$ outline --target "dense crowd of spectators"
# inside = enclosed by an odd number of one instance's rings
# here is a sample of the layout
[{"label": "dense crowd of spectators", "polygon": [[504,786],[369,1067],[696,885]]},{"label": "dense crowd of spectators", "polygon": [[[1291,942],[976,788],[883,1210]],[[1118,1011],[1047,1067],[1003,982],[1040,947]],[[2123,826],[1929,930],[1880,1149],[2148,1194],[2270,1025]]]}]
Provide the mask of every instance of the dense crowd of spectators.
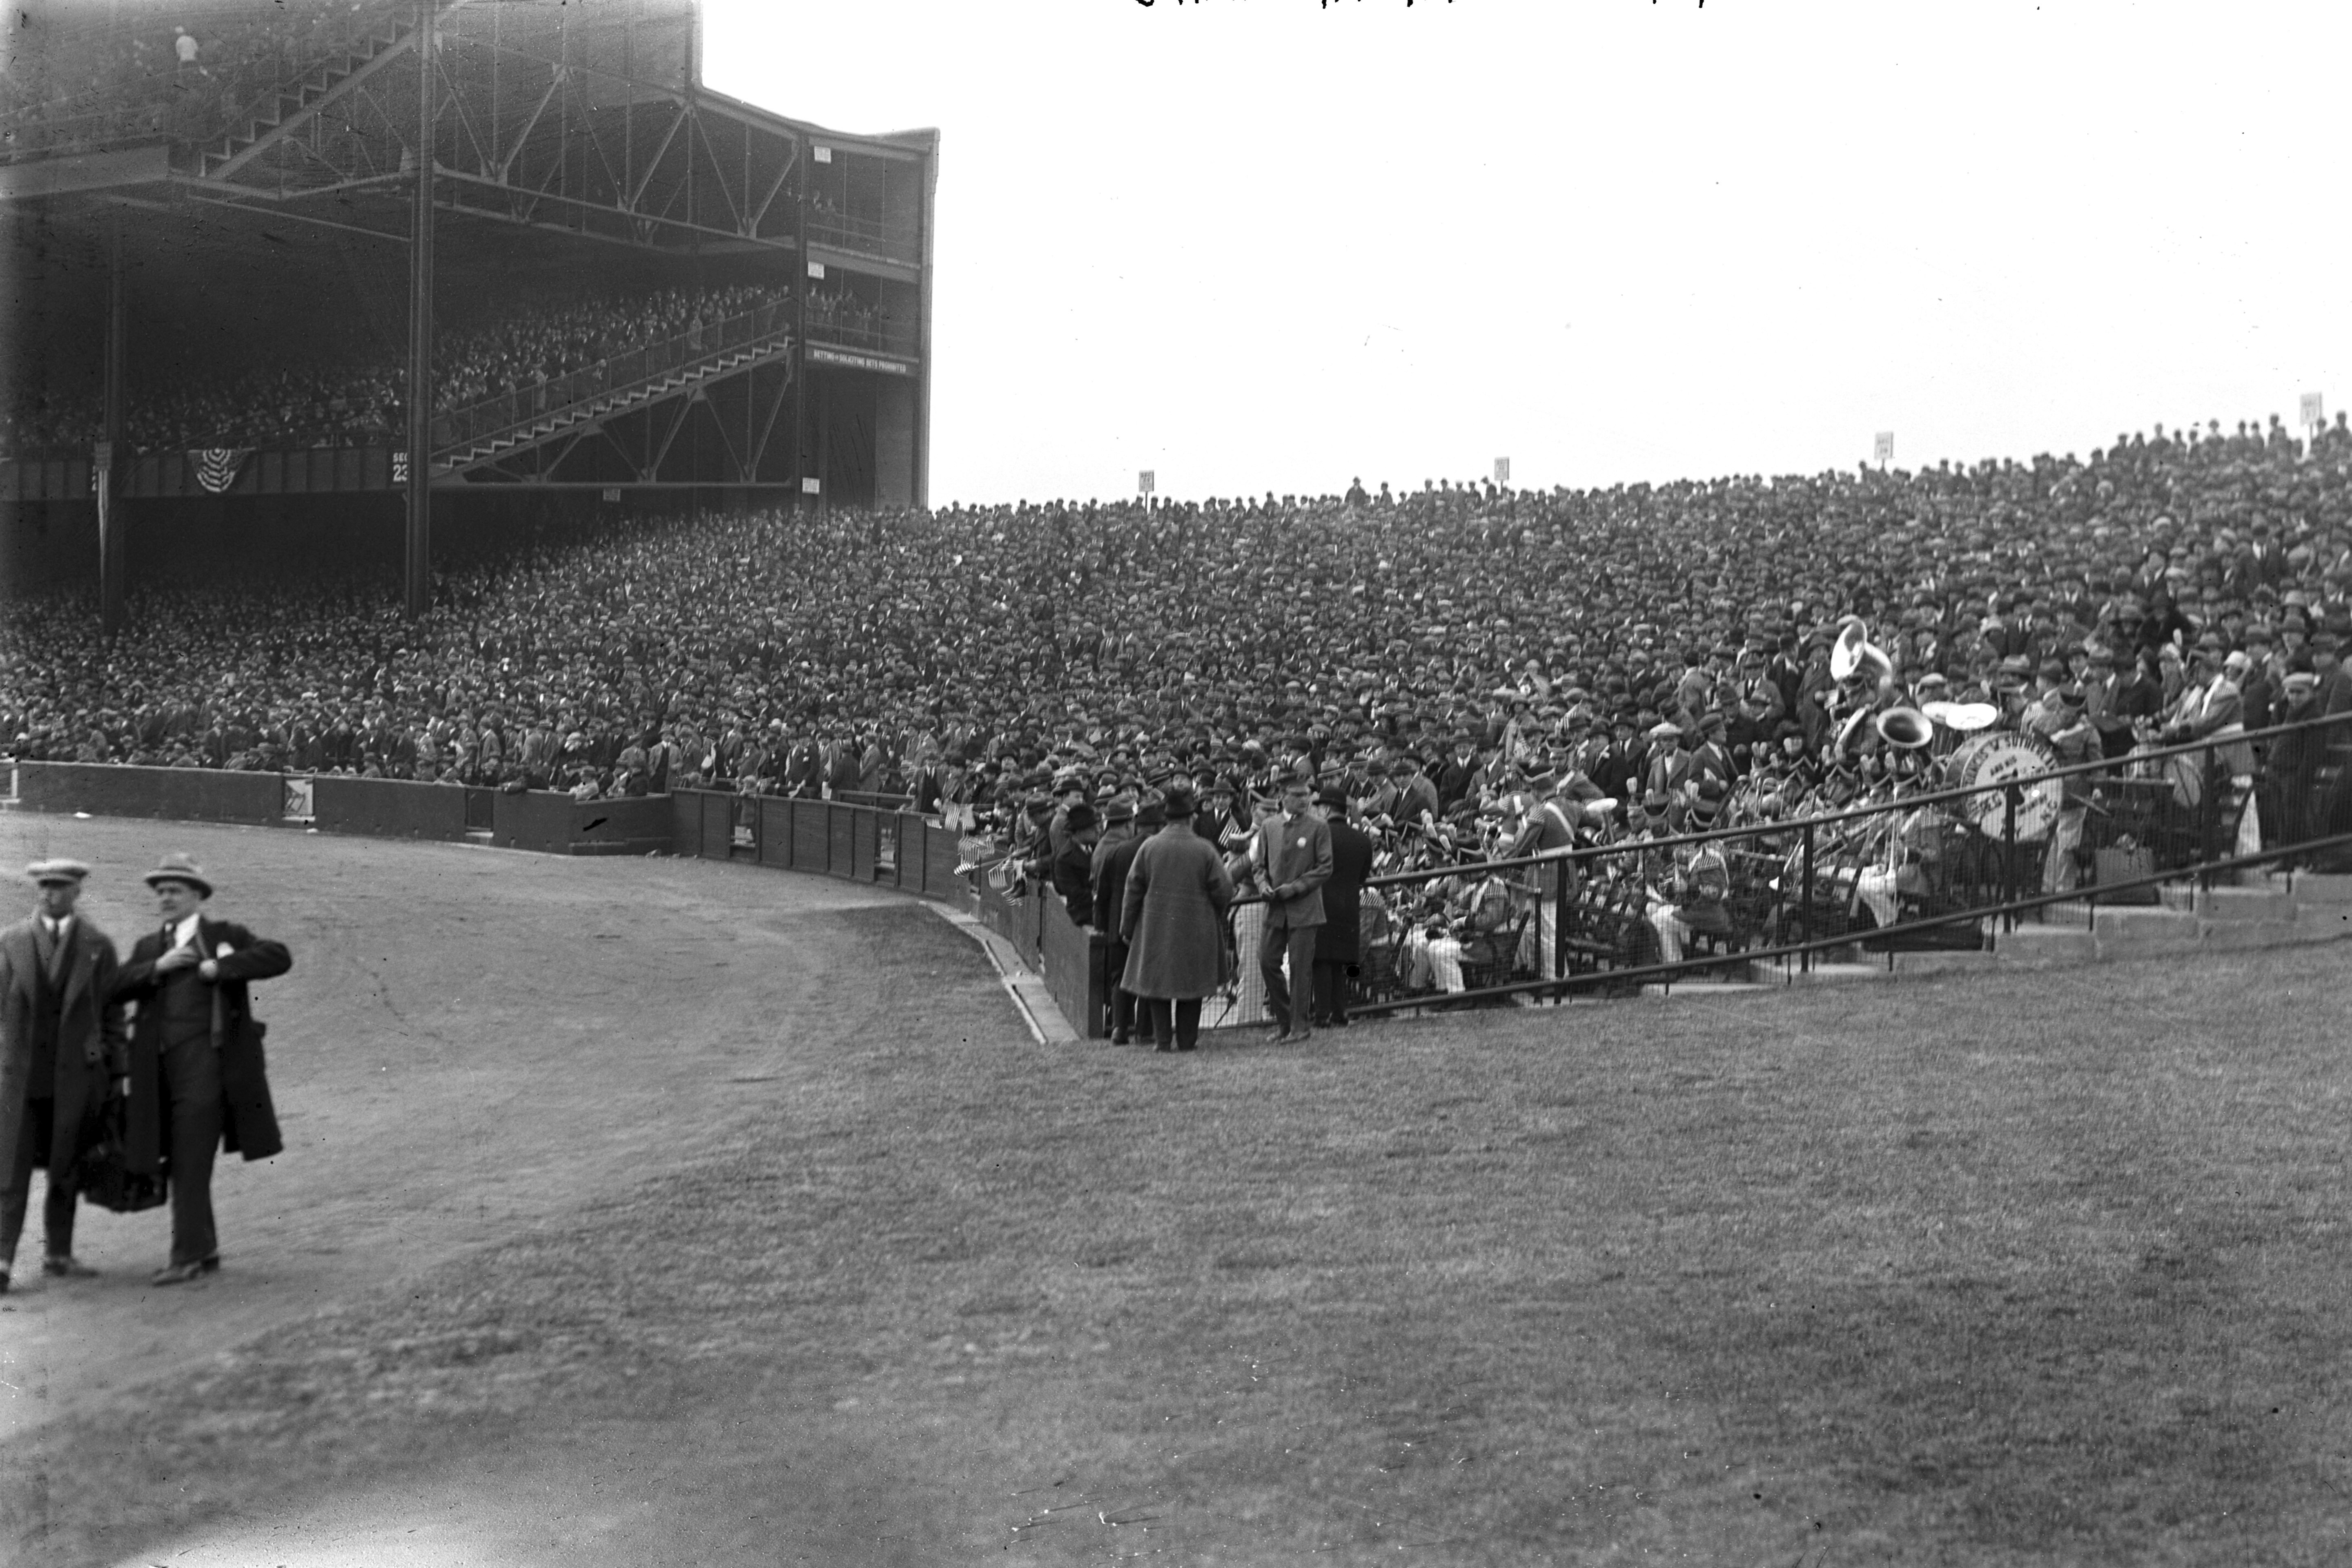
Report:
[{"label": "dense crowd of spectators", "polygon": [[[356,445],[398,439],[404,430],[405,367],[396,353],[372,362],[281,362],[206,375],[199,370],[166,387],[131,386],[125,415],[124,439],[131,451]],[[693,351],[704,332],[719,322],[790,298],[785,290],[741,286],[555,301],[509,310],[488,329],[443,331],[436,344],[436,408],[455,411],[486,396],[519,392],[651,344],[680,340]],[[87,448],[97,437],[103,412],[96,395],[26,386],[0,415],[0,456],[58,448]]]},{"label": "dense crowd of spectators", "polygon": [[[1168,504],[1035,504],[865,513],[765,512],[596,526],[554,551],[453,568],[429,616],[406,625],[380,585],[251,582],[141,593],[125,637],[104,645],[87,594],[19,602],[0,631],[0,720],[23,757],[308,771],[625,793],[699,784],[750,793],[876,793],[1020,837],[1078,797],[1102,799],[1186,773],[1245,827],[1251,797],[1299,768],[1353,798],[1392,857],[1460,858],[1539,830],[1546,800],[1569,832],[1699,826],[1813,811],[1867,793],[1906,760],[1852,714],[1940,700],[1986,703],[2067,758],[2352,708],[2339,648],[2352,631],[2352,436],[2341,417],[2306,447],[2273,426],[2128,436],[2088,458],[1530,493],[1481,486]],[[1830,655],[1849,624],[1884,655],[1865,690],[1832,677]]]},{"label": "dense crowd of spectators", "polygon": [[327,50],[338,49],[394,10],[389,0],[182,0],[171,5],[49,6],[29,17],[0,66],[0,122],[10,153],[69,152],[152,135],[200,145],[236,132],[270,89],[293,79]]}]

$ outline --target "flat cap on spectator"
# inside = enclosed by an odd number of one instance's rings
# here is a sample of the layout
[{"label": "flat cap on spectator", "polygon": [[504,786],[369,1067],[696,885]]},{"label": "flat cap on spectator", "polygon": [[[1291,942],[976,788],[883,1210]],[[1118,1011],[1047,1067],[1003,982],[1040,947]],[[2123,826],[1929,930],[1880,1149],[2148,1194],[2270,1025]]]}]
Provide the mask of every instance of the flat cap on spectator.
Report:
[{"label": "flat cap on spectator", "polygon": [[90,874],[90,868],[82,862],[66,858],[53,858],[29,863],[26,868],[26,875],[37,885],[80,885]]}]

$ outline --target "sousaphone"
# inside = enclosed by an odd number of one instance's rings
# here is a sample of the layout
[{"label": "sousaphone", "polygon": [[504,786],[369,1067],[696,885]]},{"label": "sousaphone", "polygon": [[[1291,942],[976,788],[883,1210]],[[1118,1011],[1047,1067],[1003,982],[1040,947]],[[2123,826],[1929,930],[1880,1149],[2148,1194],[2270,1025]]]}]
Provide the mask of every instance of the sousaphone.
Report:
[{"label": "sousaphone", "polygon": [[1843,624],[1832,648],[1829,668],[1832,679],[1841,683],[1859,678],[1874,687],[1894,675],[1892,658],[1867,640],[1865,625],[1857,617],[1849,617]]}]

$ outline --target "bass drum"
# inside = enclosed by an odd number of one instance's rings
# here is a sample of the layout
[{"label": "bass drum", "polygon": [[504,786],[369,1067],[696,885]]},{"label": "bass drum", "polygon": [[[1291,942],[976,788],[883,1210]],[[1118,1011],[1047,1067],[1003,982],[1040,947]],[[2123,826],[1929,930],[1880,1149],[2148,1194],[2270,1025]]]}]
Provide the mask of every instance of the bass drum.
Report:
[{"label": "bass drum", "polygon": [[[1952,786],[1979,792],[1958,803],[1961,812],[1979,832],[1991,838],[2002,838],[2008,831],[2005,784],[2050,772],[2060,765],[2053,749],[2038,736],[2005,731],[1982,731],[1971,735],[1952,752],[1948,770]],[[2063,781],[2041,779],[2021,789],[2014,830],[2018,840],[2037,840],[2049,836],[2064,805]]]}]

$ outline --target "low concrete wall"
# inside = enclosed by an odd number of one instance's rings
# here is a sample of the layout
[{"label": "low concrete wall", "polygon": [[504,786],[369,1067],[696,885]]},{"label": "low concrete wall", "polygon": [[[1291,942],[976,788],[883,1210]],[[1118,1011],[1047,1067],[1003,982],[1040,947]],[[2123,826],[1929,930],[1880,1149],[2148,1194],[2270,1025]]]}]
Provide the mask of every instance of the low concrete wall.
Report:
[{"label": "low concrete wall", "polygon": [[710,791],[677,790],[670,795],[674,851],[718,859],[745,858],[775,868],[819,874],[959,903],[968,900],[970,889],[954,872],[960,861],[960,835],[912,813],[837,801],[768,796],[746,796]]},{"label": "low concrete wall", "polygon": [[672,850],[676,809],[667,796],[646,796],[577,802],[560,792],[530,791],[496,796],[491,836],[498,846],[546,853],[577,855],[641,855]]},{"label": "low concrete wall", "polygon": [[312,780],[313,825],[321,831],[378,837],[454,840],[465,837],[468,825],[468,789],[456,785],[323,774]]},{"label": "low concrete wall", "polygon": [[285,778],[279,773],[25,761],[16,765],[19,804],[25,809],[47,812],[84,811],[96,815],[257,824],[281,822],[285,810]]}]

